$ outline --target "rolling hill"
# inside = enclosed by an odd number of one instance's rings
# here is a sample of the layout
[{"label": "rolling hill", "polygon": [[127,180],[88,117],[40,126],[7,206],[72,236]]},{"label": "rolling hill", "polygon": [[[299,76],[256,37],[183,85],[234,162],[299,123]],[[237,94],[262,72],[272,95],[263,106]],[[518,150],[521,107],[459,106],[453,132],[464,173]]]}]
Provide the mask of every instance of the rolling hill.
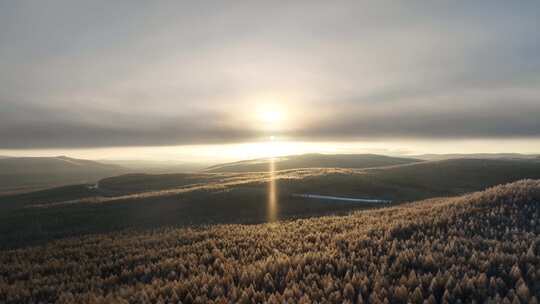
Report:
[{"label": "rolling hill", "polygon": [[452,159],[448,160],[436,161],[419,163],[412,165],[407,165],[384,168],[377,168],[366,171],[381,184],[397,185],[408,188],[414,189],[419,192],[423,189],[427,195],[439,196],[442,195],[453,196],[479,190],[496,185],[510,182],[525,178],[532,178],[536,179],[540,178],[540,162],[531,162],[527,160],[489,159]]},{"label": "rolling hill", "polygon": [[158,174],[184,173],[195,172],[199,171],[211,165],[207,163],[189,162],[185,162],[173,160],[162,161],[154,160],[107,160],[98,160],[100,163],[120,166],[129,169],[130,172],[135,173]]},{"label": "rolling hill", "polygon": [[0,193],[23,191],[27,191],[32,189],[43,188],[62,185],[94,182],[102,178],[120,174],[128,171],[120,166],[103,164],[98,162],[60,156],[58,157],[13,157],[0,159]]},{"label": "rolling hill", "polygon": [[459,197],[427,200],[383,209],[357,212],[347,216],[314,218],[255,225],[220,225],[197,228],[163,229],[144,232],[128,231],[61,240],[44,246],[0,252],[0,302],[11,303],[47,302],[74,303],[286,303],[538,303],[540,290],[540,180],[526,180]]},{"label": "rolling hill", "polygon": [[284,180],[280,187],[283,191],[291,193],[313,193],[327,195],[358,197],[367,197],[388,199],[397,202],[409,201],[439,196],[453,196],[481,190],[485,188],[526,178],[540,179],[540,162],[532,162],[525,160],[458,159],[421,162],[410,164],[358,170],[343,170],[310,176],[308,175],[302,179],[290,180]]},{"label": "rolling hill", "polygon": [[[121,230],[126,228],[141,229],[169,226],[194,226],[224,223],[261,223],[269,220],[269,182],[271,175],[266,172],[252,173],[211,173],[154,175],[132,174],[118,176],[101,180],[96,187],[84,184],[61,187],[23,194],[0,197],[0,245],[6,247],[46,242],[51,239],[91,233]],[[303,198],[294,194],[313,194],[357,198],[392,200],[393,204],[435,197],[459,195],[526,178],[540,179],[540,163],[517,160],[497,160],[456,159],[442,161],[424,162],[380,168],[362,169],[336,169],[332,168],[283,170],[274,173],[275,205],[275,218],[282,220],[343,213],[380,206],[376,204],[343,202]]]},{"label": "rolling hill", "polygon": [[285,170],[305,168],[353,168],[357,169],[405,164],[419,162],[419,160],[410,158],[401,158],[370,154],[338,154],[334,155],[320,154],[306,154],[302,155],[295,155],[273,158],[267,158],[251,160],[222,164],[209,167],[204,171],[209,172],[264,172],[269,170],[270,162],[273,161],[275,166],[275,170]]},{"label": "rolling hill", "polygon": [[437,160],[460,159],[507,159],[538,160],[540,157],[540,155],[536,154],[531,154],[509,153],[472,153],[468,154],[428,154],[416,155],[410,156],[417,159],[426,160]]}]

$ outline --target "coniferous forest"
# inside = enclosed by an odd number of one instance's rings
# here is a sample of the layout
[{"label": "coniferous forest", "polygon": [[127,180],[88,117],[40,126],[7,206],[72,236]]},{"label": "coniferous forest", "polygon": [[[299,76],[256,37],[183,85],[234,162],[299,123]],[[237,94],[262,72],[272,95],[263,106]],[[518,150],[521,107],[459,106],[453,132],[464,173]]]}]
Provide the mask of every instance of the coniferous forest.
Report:
[{"label": "coniferous forest", "polygon": [[161,229],[145,232],[119,232],[60,240],[41,246],[9,250],[0,252],[0,303],[329,303],[538,303],[540,296],[540,180],[524,180],[459,197],[434,199],[374,210],[359,211],[346,216],[331,216],[254,225],[220,225],[197,228]]}]

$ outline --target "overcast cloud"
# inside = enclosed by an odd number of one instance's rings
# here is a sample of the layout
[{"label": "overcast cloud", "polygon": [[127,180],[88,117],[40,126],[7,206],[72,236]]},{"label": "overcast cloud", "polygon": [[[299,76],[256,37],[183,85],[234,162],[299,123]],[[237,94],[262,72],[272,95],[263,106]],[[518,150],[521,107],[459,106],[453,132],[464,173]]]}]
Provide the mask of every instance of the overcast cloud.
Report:
[{"label": "overcast cloud", "polygon": [[[0,1],[0,149],[18,149],[137,146],[248,142],[270,135],[302,140],[363,140],[387,138],[451,139],[460,138],[539,138],[540,129],[540,1],[404,1],[398,6],[395,1],[106,1]],[[284,108],[290,109],[286,126],[272,132],[261,131],[249,123],[250,109],[261,95],[281,96]]]}]

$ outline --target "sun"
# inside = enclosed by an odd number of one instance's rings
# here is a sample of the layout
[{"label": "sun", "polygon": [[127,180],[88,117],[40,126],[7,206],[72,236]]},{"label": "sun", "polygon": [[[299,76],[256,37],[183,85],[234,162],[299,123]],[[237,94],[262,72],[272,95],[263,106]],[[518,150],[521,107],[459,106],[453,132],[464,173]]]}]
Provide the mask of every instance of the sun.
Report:
[{"label": "sun", "polygon": [[266,110],[262,112],[261,112],[259,117],[261,121],[262,122],[266,124],[275,124],[281,122],[283,119],[283,115],[280,111],[276,110]]},{"label": "sun", "polygon": [[264,94],[256,94],[244,97],[240,107],[239,111],[235,111],[235,120],[251,130],[257,132],[262,136],[267,137],[272,135],[276,137],[293,128],[293,124],[297,123],[293,118],[294,110],[291,98],[282,94],[274,94],[266,93]]},{"label": "sun", "polygon": [[286,118],[285,111],[280,107],[274,104],[268,105],[270,104],[259,105],[259,106],[256,110],[255,116],[261,129],[269,131],[276,131],[282,129],[285,123]]}]

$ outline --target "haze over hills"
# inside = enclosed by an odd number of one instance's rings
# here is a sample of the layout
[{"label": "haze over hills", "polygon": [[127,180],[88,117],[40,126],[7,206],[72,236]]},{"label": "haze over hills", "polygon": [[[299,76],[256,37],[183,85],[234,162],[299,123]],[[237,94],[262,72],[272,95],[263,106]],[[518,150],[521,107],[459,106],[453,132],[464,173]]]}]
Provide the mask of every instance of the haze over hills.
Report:
[{"label": "haze over hills", "polygon": [[0,159],[0,193],[5,192],[27,191],[32,189],[49,187],[69,184],[88,183],[94,182],[105,177],[117,175],[127,172],[127,169],[116,165],[103,164],[95,161],[78,159],[62,156],[56,157],[10,157]]},{"label": "haze over hills", "polygon": [[173,173],[178,173],[195,172],[203,169],[211,165],[210,163],[194,162],[188,162],[173,160],[107,160],[98,160],[100,163],[116,165],[127,168],[134,173],[162,174]]},{"label": "haze over hills", "polygon": [[413,158],[403,158],[372,154],[317,154],[312,154],[294,155],[271,158],[263,158],[216,165],[210,167],[205,170],[207,172],[264,172],[269,170],[270,162],[274,162],[274,170],[284,170],[306,168],[351,168],[358,169],[376,167],[398,165],[412,163],[421,161]]}]

